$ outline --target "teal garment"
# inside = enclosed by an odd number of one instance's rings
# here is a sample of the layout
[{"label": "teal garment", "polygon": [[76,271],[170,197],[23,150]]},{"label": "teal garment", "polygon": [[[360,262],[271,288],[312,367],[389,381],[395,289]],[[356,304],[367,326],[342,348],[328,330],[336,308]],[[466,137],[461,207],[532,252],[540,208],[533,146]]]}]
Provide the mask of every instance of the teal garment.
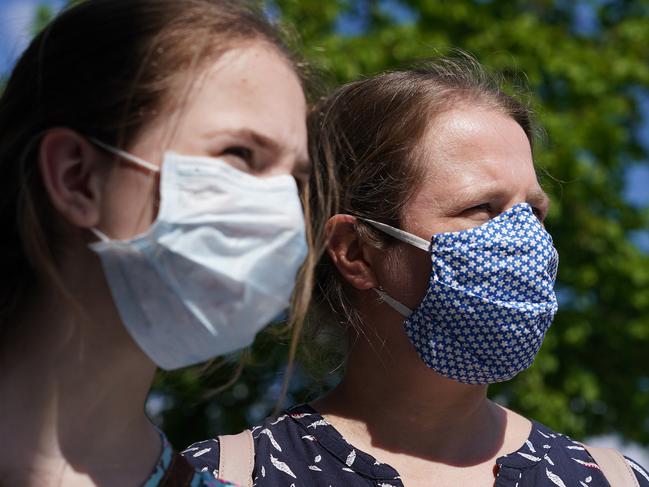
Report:
[{"label": "teal garment", "polygon": [[[171,464],[172,459],[174,455],[174,450],[164,434],[160,433],[162,444],[162,450],[157,463],[151,475],[142,487],[158,487],[160,484]],[[197,470],[188,487],[235,487],[233,484],[215,479],[210,472]]]}]

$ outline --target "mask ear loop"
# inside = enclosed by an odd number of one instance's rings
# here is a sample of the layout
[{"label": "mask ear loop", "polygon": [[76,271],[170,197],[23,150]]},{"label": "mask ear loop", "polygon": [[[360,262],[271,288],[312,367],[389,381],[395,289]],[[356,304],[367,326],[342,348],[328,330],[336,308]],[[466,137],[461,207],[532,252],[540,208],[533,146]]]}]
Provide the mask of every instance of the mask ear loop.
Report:
[{"label": "mask ear loop", "polygon": [[404,231],[393,227],[389,225],[372,220],[360,217],[356,217],[357,219],[367,223],[374,227],[395,238],[427,252],[430,250],[430,242],[422,238]]},{"label": "mask ear loop", "polygon": [[[429,252],[431,244],[430,242],[422,238],[386,224],[369,219],[356,216],[357,219],[367,223],[381,231],[401,241],[409,244],[424,251]],[[380,299],[396,311],[406,318],[412,314],[412,310],[395,299],[383,290],[379,288],[372,288],[379,295]]]},{"label": "mask ear loop", "polygon": [[412,315],[412,310],[392,297],[387,293],[381,289],[377,288],[372,289],[378,294],[382,301],[383,301],[403,316],[407,318],[411,313]]},{"label": "mask ear loop", "polygon": [[149,170],[156,173],[160,172],[160,168],[157,166],[145,160],[120,149],[116,148],[104,143],[97,139],[93,137],[88,138],[95,144],[106,151],[119,156],[139,166]]},{"label": "mask ear loop", "polygon": [[[94,137],[87,137],[90,141],[102,149],[108,152],[118,156],[154,173],[161,173],[161,168],[139,157],[105,143]],[[108,242],[111,240],[107,235],[97,229],[90,229],[101,241]],[[159,202],[154,203],[158,212]]]},{"label": "mask ear loop", "polygon": [[111,240],[107,235],[96,228],[89,228],[89,231],[93,233],[100,241],[105,242],[110,242]]}]

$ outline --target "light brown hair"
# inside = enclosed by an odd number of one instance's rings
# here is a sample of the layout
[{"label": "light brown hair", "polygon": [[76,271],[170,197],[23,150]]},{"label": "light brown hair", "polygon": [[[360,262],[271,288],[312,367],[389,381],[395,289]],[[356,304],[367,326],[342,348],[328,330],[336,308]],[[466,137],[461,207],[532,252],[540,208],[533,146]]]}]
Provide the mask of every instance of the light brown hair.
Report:
[{"label": "light brown hair", "polygon": [[[524,130],[531,145],[536,137],[530,106],[502,90],[500,80],[490,74],[470,55],[458,51],[457,56],[434,59],[411,68],[377,75],[344,85],[315,108],[309,118],[310,151],[314,169],[311,181],[312,194],[327,194],[329,204],[324,213],[312,215],[317,234],[322,234],[327,220],[335,214],[348,214],[378,221],[400,228],[405,206],[416,194],[424,175],[424,167],[420,162],[423,152],[420,142],[439,115],[457,108],[476,107],[498,110],[516,121]],[[345,331],[349,324],[360,334],[362,321],[354,306],[351,289],[343,282],[327,254],[323,253],[316,267],[314,296],[309,318],[308,340],[318,340],[318,346],[307,346],[304,360],[310,363],[320,361],[331,367],[341,361],[339,338],[334,338],[335,347],[326,346],[326,332],[332,329],[324,324],[338,323]],[[358,220],[357,231],[363,240],[379,249],[388,249],[395,240]]]}]

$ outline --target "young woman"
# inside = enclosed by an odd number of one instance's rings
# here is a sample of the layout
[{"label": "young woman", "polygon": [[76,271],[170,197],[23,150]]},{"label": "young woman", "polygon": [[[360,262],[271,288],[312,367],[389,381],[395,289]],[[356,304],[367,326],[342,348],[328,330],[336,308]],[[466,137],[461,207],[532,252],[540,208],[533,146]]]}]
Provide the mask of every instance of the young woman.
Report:
[{"label": "young woman", "polygon": [[[609,485],[599,465],[582,445],[487,399],[487,384],[508,380],[531,365],[558,307],[553,289],[559,257],[543,224],[549,202],[536,177],[532,155],[533,125],[529,109],[491,83],[477,63],[441,60],[424,67],[384,74],[346,85],[318,107],[311,119],[314,165],[332,161],[335,171],[311,182],[317,189],[338,192],[339,204],[321,218],[327,234],[326,253],[318,267],[317,284],[318,300],[312,317],[318,326],[330,321],[347,334],[348,344],[344,378],[330,393],[308,405],[299,405],[251,430],[255,446],[254,480],[257,486],[342,486],[603,487]],[[197,467],[218,472],[221,444],[212,441],[195,445],[185,454]],[[633,461],[620,458],[612,462],[630,482],[649,487],[649,475]]]},{"label": "young woman", "polygon": [[0,256],[0,486],[101,486],[216,485],[215,479],[198,473],[173,450],[144,414],[144,403],[157,367],[175,370],[249,345],[258,330],[286,307],[307,248],[303,214],[296,181],[307,173],[306,106],[300,77],[288,51],[262,16],[243,2],[220,0],[88,0],[63,12],[34,39],[13,70],[0,101],[0,217],[4,225]]}]

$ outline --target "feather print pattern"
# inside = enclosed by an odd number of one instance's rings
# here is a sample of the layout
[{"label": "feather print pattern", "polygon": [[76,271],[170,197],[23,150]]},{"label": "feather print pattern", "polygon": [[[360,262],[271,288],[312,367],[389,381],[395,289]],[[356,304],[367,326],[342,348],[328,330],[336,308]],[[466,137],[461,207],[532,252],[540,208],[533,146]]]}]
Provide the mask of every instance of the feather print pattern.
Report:
[{"label": "feather print pattern", "polygon": [[[254,487],[381,487],[404,487],[403,481],[394,467],[377,459],[348,442],[333,426],[308,405],[298,405],[254,428],[255,456]],[[498,458],[494,468],[497,487],[610,487],[601,471],[588,452],[578,443],[566,436],[553,432],[544,426],[534,422],[528,438],[517,451]],[[220,447],[218,441],[210,440],[191,445],[183,455],[197,467],[218,475]],[[640,487],[649,487],[649,474],[635,462],[628,460],[629,466],[636,474]],[[193,455],[208,450],[198,456]]]},{"label": "feather print pattern", "polygon": [[279,460],[272,455],[270,455],[270,460],[272,465],[279,470],[294,478],[297,478],[290,468],[287,464]]},{"label": "feather print pattern", "polygon": [[270,429],[266,428],[264,428],[260,433],[260,435],[263,434],[267,435],[271,444],[274,448],[280,452],[282,451],[281,447],[275,439]]},{"label": "feather print pattern", "polygon": [[541,458],[525,453],[521,452],[518,452],[518,456],[519,455],[532,461],[533,461],[537,462],[541,460]]},{"label": "feather print pattern", "polygon": [[546,474],[548,478],[555,485],[559,487],[566,487],[566,486],[562,479],[557,475],[552,472],[548,469],[546,467]]},{"label": "feather print pattern", "polygon": [[356,451],[354,450],[352,450],[347,457],[345,464],[349,467],[351,467],[353,464],[356,458]]},{"label": "feather print pattern", "polygon": [[593,462],[589,461],[585,461],[578,459],[574,458],[570,458],[574,461],[586,467],[591,468],[598,469],[599,471],[599,465]]},{"label": "feather print pattern", "polygon": [[[150,476],[142,485],[142,487],[159,487],[164,480],[179,474],[179,466],[183,462],[178,462],[179,454],[174,451],[164,434],[159,433],[162,444],[161,451],[157,462]],[[231,483],[223,482],[216,479],[209,470],[209,468],[197,468],[194,472],[189,474],[190,478],[186,479],[185,485],[189,487],[234,487]],[[193,456],[197,451],[196,458],[207,452],[200,453],[207,448],[195,447],[189,452]],[[183,471],[182,476],[187,475]]]}]

